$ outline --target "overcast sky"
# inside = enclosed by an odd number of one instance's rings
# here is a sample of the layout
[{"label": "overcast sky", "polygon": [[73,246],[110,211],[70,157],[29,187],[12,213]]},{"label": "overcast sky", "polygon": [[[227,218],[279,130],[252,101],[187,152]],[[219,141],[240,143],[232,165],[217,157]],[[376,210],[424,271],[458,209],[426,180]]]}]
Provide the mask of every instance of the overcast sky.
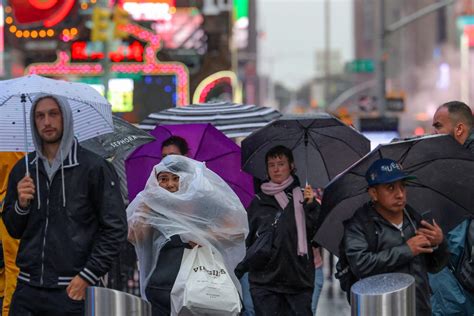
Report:
[{"label": "overcast sky", "polygon": [[[325,0],[256,0],[258,8],[258,29],[261,33],[259,43],[259,68],[261,72],[270,76],[275,80],[283,83],[290,88],[296,88],[315,75],[316,69],[316,51],[324,49],[324,10]],[[340,50],[344,62],[353,59],[353,21],[352,0],[330,0],[331,14],[331,48]]]}]

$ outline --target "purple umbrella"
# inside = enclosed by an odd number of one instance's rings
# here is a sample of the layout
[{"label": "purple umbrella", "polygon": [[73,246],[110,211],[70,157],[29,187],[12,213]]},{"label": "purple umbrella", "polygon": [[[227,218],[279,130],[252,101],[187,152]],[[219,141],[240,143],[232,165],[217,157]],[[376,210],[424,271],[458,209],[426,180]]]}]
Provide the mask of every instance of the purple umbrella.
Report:
[{"label": "purple umbrella", "polygon": [[245,207],[249,205],[254,195],[253,186],[253,178],[248,174],[241,170],[240,162],[241,150],[239,146],[210,124],[187,124],[183,125],[173,125],[157,126],[150,134],[154,136],[156,140],[142,146],[136,150],[127,158],[125,163],[128,185],[129,201],[132,201],[139,192],[143,190],[153,167],[161,161],[161,144],[171,136],[179,136],[185,139],[188,143],[189,149],[188,157],[205,162],[207,167],[219,175],[234,191],[238,196]]}]

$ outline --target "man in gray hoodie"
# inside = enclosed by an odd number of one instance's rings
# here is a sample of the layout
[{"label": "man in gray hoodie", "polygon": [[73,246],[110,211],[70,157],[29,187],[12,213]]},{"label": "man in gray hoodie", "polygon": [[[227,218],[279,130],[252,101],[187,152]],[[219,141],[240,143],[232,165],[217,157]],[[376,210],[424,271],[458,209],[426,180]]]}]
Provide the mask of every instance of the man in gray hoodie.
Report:
[{"label": "man in gray hoodie", "polygon": [[82,315],[84,311],[84,300],[87,286],[96,284],[101,276],[108,272],[113,261],[118,255],[121,245],[126,239],[127,232],[126,217],[122,200],[120,195],[118,178],[112,166],[99,156],[81,147],[74,137],[72,113],[66,98],[48,95],[40,95],[35,98],[31,111],[31,130],[36,151],[29,154],[30,174],[27,174],[24,159],[15,165],[10,175],[4,211],[2,215],[6,228],[12,237],[21,239],[16,263],[20,269],[17,288],[13,296],[10,315]]}]

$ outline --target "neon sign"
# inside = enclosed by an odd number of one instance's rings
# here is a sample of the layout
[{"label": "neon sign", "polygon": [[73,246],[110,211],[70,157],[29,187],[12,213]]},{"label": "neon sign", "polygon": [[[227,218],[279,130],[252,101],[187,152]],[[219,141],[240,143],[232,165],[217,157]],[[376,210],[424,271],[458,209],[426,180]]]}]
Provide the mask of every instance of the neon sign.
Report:
[{"label": "neon sign", "polygon": [[24,24],[41,23],[46,28],[51,27],[63,21],[70,12],[75,3],[75,0],[30,0],[26,1],[22,0],[10,0],[9,3],[12,9],[14,18],[18,24]]},{"label": "neon sign", "polygon": [[220,71],[211,75],[206,78],[197,86],[193,96],[193,104],[206,102],[208,96],[214,88],[222,84],[226,84],[230,86],[232,90],[233,101],[238,103],[242,102],[239,90],[237,77],[235,73],[231,71]]},{"label": "neon sign", "polygon": [[[181,63],[173,62],[161,62],[155,57],[160,47],[160,39],[158,35],[151,31],[136,24],[129,24],[124,28],[127,32],[138,40],[147,43],[144,49],[144,56],[143,62],[115,62],[110,67],[111,73],[118,73],[148,75],[170,75],[176,77],[176,106],[183,106],[189,104],[189,75],[186,66]],[[59,51],[57,61],[53,63],[37,63],[29,65],[26,70],[26,74],[37,74],[54,76],[63,75],[96,76],[102,76],[104,72],[102,64],[95,62],[71,63],[71,57],[66,51]]]},{"label": "neon sign", "polygon": [[171,20],[171,14],[170,5],[163,3],[141,2],[125,2],[122,7],[132,16],[133,20],[138,21],[167,21]]},{"label": "neon sign", "polygon": [[31,40],[40,39],[51,38],[59,35],[60,39],[67,41],[72,39],[79,35],[77,27],[55,29],[59,23],[63,21],[70,14],[74,7],[76,0],[10,0],[9,5],[5,7],[5,20],[6,28],[11,34],[17,38],[22,38]]},{"label": "neon sign", "polygon": [[[112,62],[134,61],[139,62],[143,61],[144,46],[138,41],[134,41],[127,45],[119,45],[117,49],[113,52],[109,52],[109,57]],[[104,53],[101,51],[89,51],[88,47],[87,42],[83,41],[76,41],[71,46],[71,57],[72,61],[98,61],[104,59]]]}]

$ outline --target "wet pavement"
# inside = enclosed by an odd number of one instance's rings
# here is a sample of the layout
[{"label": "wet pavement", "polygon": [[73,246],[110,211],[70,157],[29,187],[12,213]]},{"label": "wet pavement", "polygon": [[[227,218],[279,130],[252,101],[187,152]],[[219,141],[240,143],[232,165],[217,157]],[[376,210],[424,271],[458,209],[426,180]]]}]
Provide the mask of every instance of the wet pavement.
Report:
[{"label": "wet pavement", "polygon": [[350,306],[346,299],[345,293],[340,290],[339,283],[336,279],[332,283],[326,279],[323,287],[323,291],[320,297],[316,314],[316,316],[343,316],[350,315]]},{"label": "wet pavement", "polygon": [[[324,258],[324,270],[325,278],[322,292],[318,303],[318,307],[316,312],[316,316],[346,316],[350,315],[350,306],[347,301],[345,292],[340,290],[339,281],[335,279],[333,275],[329,277],[330,273],[329,268],[329,254],[325,251]],[[337,258],[335,258],[333,264],[337,263]],[[335,269],[334,267],[333,274]]]}]

